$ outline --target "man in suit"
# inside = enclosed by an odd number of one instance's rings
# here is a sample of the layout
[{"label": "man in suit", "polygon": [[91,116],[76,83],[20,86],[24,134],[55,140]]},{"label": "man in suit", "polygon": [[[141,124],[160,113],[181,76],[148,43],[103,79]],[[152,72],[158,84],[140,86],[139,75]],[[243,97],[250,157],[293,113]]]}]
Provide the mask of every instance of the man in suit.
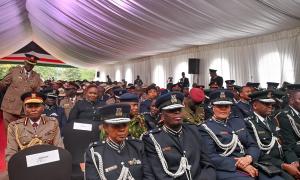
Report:
[{"label": "man in suit", "polygon": [[137,79],[134,81],[134,85],[141,86],[143,85],[143,81],[141,80],[139,75],[137,75]]},{"label": "man in suit", "polygon": [[266,162],[271,164],[282,170],[281,171],[281,177],[287,180],[291,180],[295,179],[291,176],[295,176],[295,178],[299,178],[300,172],[298,169],[299,164],[297,158],[293,158],[293,163],[286,163],[284,159],[289,158],[290,154],[290,149],[283,147],[282,146],[279,140],[279,128],[275,124],[274,119],[270,116],[272,111],[272,107],[275,102],[274,98],[275,98],[274,92],[270,90],[264,91],[259,91],[252,94],[250,96],[252,100],[253,114],[247,118],[245,118],[248,131],[249,131],[253,138],[257,143],[261,151],[259,162]]},{"label": "man in suit", "polygon": [[222,77],[217,75],[217,70],[213,69],[209,69],[210,77],[211,77],[210,82],[211,85],[213,82],[216,82],[219,88],[222,88],[223,86],[223,79]]},{"label": "man in suit", "polygon": [[149,175],[152,179],[175,180],[173,179],[182,180],[198,179],[205,180],[212,180],[216,179],[215,174],[215,169],[207,155],[201,136],[196,125],[183,123],[182,118],[182,110],[183,106],[182,103],[184,96],[180,93],[168,93],[159,97],[156,102],[156,105],[162,114],[162,118],[164,122],[163,128],[156,128],[150,131],[143,136],[143,140],[145,145],[145,154],[147,159],[145,162],[147,167],[153,171]]},{"label": "man in suit", "polygon": [[185,72],[182,72],[182,78],[180,79],[180,83],[184,89],[184,87],[189,87],[190,86],[189,79],[185,77]]},{"label": "man in suit", "polygon": [[44,102],[45,98],[43,94],[39,93],[33,93],[29,92],[25,93],[21,96],[21,99],[24,103],[26,117],[15,121],[10,123],[8,127],[6,157],[7,163],[13,155],[21,150],[25,149],[32,146],[40,144],[48,144],[63,148],[64,148],[63,142],[60,133],[59,123],[55,118],[51,117],[43,116],[42,114],[44,110]]},{"label": "man in suit", "polygon": [[28,92],[34,92],[38,91],[43,83],[42,79],[41,79],[39,74],[32,70],[39,59],[38,57],[28,54],[24,54],[26,55],[26,59],[23,66],[19,66],[12,68],[9,72],[0,82],[0,91],[7,89],[2,102],[1,108],[3,111],[3,116],[6,130],[9,123],[15,121],[24,115],[24,112],[22,106],[23,105],[20,97],[23,93]]}]

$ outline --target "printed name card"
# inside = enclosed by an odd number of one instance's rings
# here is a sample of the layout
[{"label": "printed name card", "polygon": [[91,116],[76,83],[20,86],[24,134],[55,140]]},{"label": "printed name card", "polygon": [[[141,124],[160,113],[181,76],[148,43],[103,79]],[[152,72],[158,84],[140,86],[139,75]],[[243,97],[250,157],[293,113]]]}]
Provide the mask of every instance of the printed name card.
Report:
[{"label": "printed name card", "polygon": [[49,151],[35,154],[29,155],[26,156],[26,160],[27,166],[28,167],[36,166],[53,162],[59,161],[60,159],[58,150],[51,150],[53,151]]},{"label": "printed name card", "polygon": [[93,131],[92,130],[92,124],[81,123],[77,123],[75,122],[73,126],[73,129],[76,130]]}]

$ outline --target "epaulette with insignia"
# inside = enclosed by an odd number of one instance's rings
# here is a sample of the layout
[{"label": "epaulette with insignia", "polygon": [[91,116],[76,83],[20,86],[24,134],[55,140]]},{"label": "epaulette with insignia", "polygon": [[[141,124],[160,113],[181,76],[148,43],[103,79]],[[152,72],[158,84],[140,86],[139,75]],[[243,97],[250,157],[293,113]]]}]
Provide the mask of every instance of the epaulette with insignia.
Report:
[{"label": "epaulette with insignia", "polygon": [[97,141],[93,142],[91,142],[88,147],[89,147],[89,148],[98,146],[102,144],[105,144],[105,141],[103,141],[104,143]]},{"label": "epaulette with insignia", "polygon": [[141,115],[146,115],[151,113],[149,112],[145,112],[141,113]]},{"label": "epaulette with insignia", "polygon": [[128,141],[132,141],[141,143],[142,141],[140,139],[130,136],[125,139]]},{"label": "epaulette with insignia", "polygon": [[54,121],[59,121],[54,117],[48,117],[50,121],[51,120]]},{"label": "epaulette with insignia", "polygon": [[245,118],[244,117],[244,121],[248,121],[252,119],[253,117],[254,116],[250,116]]},{"label": "epaulette with insignia", "polygon": [[162,129],[160,128],[157,128],[153,129],[145,133],[144,135],[149,135],[151,132],[153,134],[161,132]]}]

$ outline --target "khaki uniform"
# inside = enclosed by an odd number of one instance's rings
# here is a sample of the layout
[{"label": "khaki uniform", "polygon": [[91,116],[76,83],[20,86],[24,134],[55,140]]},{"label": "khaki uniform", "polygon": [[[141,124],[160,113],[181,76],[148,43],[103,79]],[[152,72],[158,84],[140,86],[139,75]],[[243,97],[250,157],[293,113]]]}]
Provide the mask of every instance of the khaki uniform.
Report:
[{"label": "khaki uniform", "polygon": [[21,115],[22,111],[23,103],[20,98],[23,93],[28,92],[34,92],[38,91],[43,82],[41,79],[39,74],[34,71],[31,71],[31,74],[28,78],[23,67],[19,66],[16,67],[11,69],[7,75],[0,81],[0,90],[6,88],[7,86],[7,90],[4,96],[2,103],[1,109],[5,112],[16,115]]},{"label": "khaki uniform", "polygon": [[28,118],[23,118],[13,122],[9,124],[8,128],[7,141],[6,157],[7,163],[11,157],[16,153],[21,150],[37,144],[48,144],[63,148],[64,148],[63,142],[60,133],[59,124],[57,120],[53,117],[41,116],[41,120],[37,128],[35,129]]},{"label": "khaki uniform", "polygon": [[194,124],[198,124],[204,122],[204,108],[201,106],[197,106],[196,109],[195,113],[189,108],[191,107],[185,106],[182,111],[183,113],[183,118],[185,122],[189,122]]},{"label": "khaki uniform", "polygon": [[2,103],[1,108],[3,111],[3,116],[6,128],[9,123],[18,119],[23,113],[23,103],[20,98],[23,93],[28,92],[34,92],[38,91],[43,82],[41,79],[39,74],[34,71],[31,71],[29,78],[25,73],[25,69],[21,66],[17,66],[17,67],[12,68],[9,72],[0,82],[0,91],[6,88],[7,88],[7,90],[4,96]]},{"label": "khaki uniform", "polygon": [[64,108],[65,112],[65,114],[67,118],[68,119],[71,109],[73,108],[75,104],[78,100],[82,100],[82,98],[81,97],[77,97],[77,95],[74,99],[75,100],[71,100],[74,98],[66,97],[64,97],[60,102],[60,107]]}]

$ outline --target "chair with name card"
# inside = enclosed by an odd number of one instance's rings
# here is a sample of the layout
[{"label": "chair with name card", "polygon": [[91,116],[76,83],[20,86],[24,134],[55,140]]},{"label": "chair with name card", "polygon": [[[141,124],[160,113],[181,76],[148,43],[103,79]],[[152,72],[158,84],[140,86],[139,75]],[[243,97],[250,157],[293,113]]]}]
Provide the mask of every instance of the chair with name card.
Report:
[{"label": "chair with name card", "polygon": [[99,128],[100,122],[86,119],[77,119],[72,122],[68,123],[63,129],[64,139],[63,139],[65,147],[71,154],[72,156],[72,180],[83,179],[83,175],[82,169],[84,166],[80,167],[80,164],[84,163],[84,154],[90,143],[97,141],[99,141]]},{"label": "chair with name card", "polygon": [[20,151],[12,156],[8,163],[8,174],[10,180],[67,180],[71,180],[72,164],[72,159],[71,155],[67,150],[50,145],[37,145],[30,147]]}]

